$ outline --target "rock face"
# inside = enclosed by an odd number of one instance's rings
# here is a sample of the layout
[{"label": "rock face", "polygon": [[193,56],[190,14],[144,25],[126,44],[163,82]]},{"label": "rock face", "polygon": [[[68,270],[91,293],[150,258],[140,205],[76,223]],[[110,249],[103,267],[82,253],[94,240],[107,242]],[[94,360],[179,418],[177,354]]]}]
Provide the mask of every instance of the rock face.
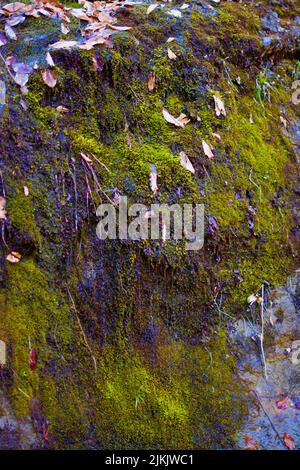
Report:
[{"label": "rock face", "polygon": [[[7,365],[1,376],[2,388],[20,425],[30,418],[36,438],[21,445],[17,437],[11,447],[94,448],[233,448],[247,409],[237,375],[235,351],[226,339],[226,321],[244,312],[248,295],[255,293],[265,279],[272,285],[280,285],[295,263],[299,234],[295,205],[298,170],[294,128],[300,108],[291,102],[292,84],[300,75],[296,57],[299,50],[299,38],[292,28],[298,27],[296,2],[222,3],[197,2],[181,11],[182,2],[175,1],[146,15],[147,5],[123,8],[117,14],[118,24],[133,27],[129,32],[116,32],[107,46],[96,46],[89,51],[76,48],[50,50],[55,66],[51,68],[45,58],[50,45],[63,38],[60,19],[29,18],[14,28],[18,36],[1,47],[0,80],[6,84],[5,106],[0,106],[0,196],[6,198],[6,218],[0,220],[0,336],[7,344]],[[96,235],[96,206],[123,194],[133,203],[204,203],[206,222],[204,248],[198,252],[186,252],[184,243],[156,241],[100,241]],[[13,81],[7,58],[12,56],[33,68],[25,95]],[[184,112],[190,123],[178,128],[164,120],[163,107],[175,118]],[[55,72],[58,81],[54,87],[46,86],[40,73],[46,69]],[[67,39],[79,41],[82,29],[73,17]],[[158,192],[155,196],[149,186],[150,164],[157,169]],[[187,155],[196,171],[194,175],[180,165],[180,151]],[[224,103],[226,116],[216,116],[214,96]],[[5,260],[11,251],[21,254],[21,260],[13,265]],[[214,159],[209,159],[203,151],[203,140],[213,147]],[[149,76],[156,78],[152,92],[149,88]],[[32,348],[38,354],[32,370]],[[89,155],[93,163],[89,165],[81,154]],[[2,434],[0,445],[6,447]]]},{"label": "rock face", "polygon": [[242,354],[239,360],[239,368],[241,377],[247,385],[252,403],[249,410],[249,416],[240,434],[240,446],[244,445],[248,435],[255,439],[261,449],[285,449],[284,436],[286,432],[292,437],[298,449],[300,444],[299,424],[300,414],[300,363],[299,358],[300,340],[300,328],[299,324],[300,310],[300,274],[299,269],[294,276],[289,279],[287,283],[276,290],[272,296],[272,303],[267,310],[264,323],[266,334],[265,344],[266,366],[266,378],[264,374],[257,345],[253,339],[261,327],[255,322],[249,322],[242,320],[236,323],[232,331],[232,337],[241,347]]}]

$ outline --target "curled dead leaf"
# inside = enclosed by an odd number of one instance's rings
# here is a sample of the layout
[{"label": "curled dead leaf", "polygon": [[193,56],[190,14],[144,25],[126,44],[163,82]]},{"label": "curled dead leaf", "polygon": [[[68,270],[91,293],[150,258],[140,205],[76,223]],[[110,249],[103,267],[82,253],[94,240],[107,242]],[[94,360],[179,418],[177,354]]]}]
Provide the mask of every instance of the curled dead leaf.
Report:
[{"label": "curled dead leaf", "polygon": [[257,450],[259,449],[259,445],[258,441],[254,438],[247,435],[246,437],[245,435],[245,445],[246,450]]},{"label": "curled dead leaf", "polygon": [[18,263],[21,260],[22,256],[20,253],[13,251],[7,255],[6,260],[11,263],[14,264]]},{"label": "curled dead leaf", "polygon": [[176,55],[169,47],[167,51],[169,59],[174,60],[178,57]]},{"label": "curled dead leaf", "polygon": [[156,75],[154,71],[151,71],[148,76],[148,89],[149,91],[153,91],[155,89],[156,85]]},{"label": "curled dead leaf", "polygon": [[213,159],[214,157],[213,150],[212,152],[212,147],[203,140],[202,139],[202,144],[203,150],[205,154],[209,159]]},{"label": "curled dead leaf", "polygon": [[154,3],[156,4],[151,4],[148,8],[146,12],[147,16],[148,15],[156,9],[159,5],[158,3]]},{"label": "curled dead leaf", "polygon": [[214,95],[213,96],[215,104],[215,112],[217,116],[224,115],[222,116],[226,117],[226,112],[225,107],[223,102],[218,96]]},{"label": "curled dead leaf", "polygon": [[171,115],[164,107],[162,110],[162,113],[166,121],[178,127],[182,127],[183,128],[185,124],[180,120]]},{"label": "curled dead leaf", "polygon": [[56,86],[58,79],[57,73],[54,71],[47,69],[45,69],[42,73],[42,77],[44,82],[48,87],[53,88]]},{"label": "curled dead leaf", "polygon": [[46,60],[48,64],[50,67],[54,67],[55,65],[55,64],[51,55],[48,51],[46,54]]},{"label": "curled dead leaf", "polygon": [[29,196],[29,190],[27,186],[24,186],[23,188],[24,194],[26,197]]},{"label": "curled dead leaf", "polygon": [[189,171],[194,174],[195,172],[195,170],[191,162],[186,154],[182,151],[180,153],[180,162],[183,168]]},{"label": "curled dead leaf", "polygon": [[286,447],[290,450],[294,450],[296,446],[295,447],[295,442],[293,437],[289,434],[285,432],[283,440]]}]

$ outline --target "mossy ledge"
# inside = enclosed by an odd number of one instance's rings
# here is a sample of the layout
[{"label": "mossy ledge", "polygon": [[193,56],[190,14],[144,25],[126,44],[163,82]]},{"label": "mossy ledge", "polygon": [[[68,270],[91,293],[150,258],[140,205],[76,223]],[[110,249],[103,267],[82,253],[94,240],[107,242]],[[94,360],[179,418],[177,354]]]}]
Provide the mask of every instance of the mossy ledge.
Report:
[{"label": "mossy ledge", "polygon": [[[226,338],[226,319],[245,312],[247,298],[266,280],[272,285],[280,285],[296,261],[297,245],[293,233],[293,189],[298,171],[294,150],[280,118],[283,111],[291,123],[295,120],[297,110],[290,102],[290,83],[294,68],[293,57],[266,51],[261,44],[259,16],[250,4],[225,3],[214,8],[216,16],[207,15],[196,3],[192,13],[179,20],[158,10],[146,17],[146,5],[119,14],[120,21],[133,26],[132,32],[115,34],[112,49],[53,51],[59,81],[53,91],[46,87],[38,70],[31,76],[28,95],[24,96],[28,109],[20,106],[20,91],[10,82],[8,101],[1,123],[1,172],[7,200],[7,218],[1,247],[0,336],[8,345],[7,373],[3,386],[18,417],[28,417],[32,398],[37,398],[49,423],[49,442],[40,439],[40,447],[60,448],[152,449],[231,448],[235,446],[234,439],[247,410],[242,385],[236,377],[235,351]],[[83,165],[80,152],[91,153],[109,169],[95,163],[94,168],[102,189],[109,194],[116,188],[132,201],[149,204],[155,200],[149,189],[149,165],[154,162],[158,171],[159,193],[156,201],[168,203],[200,202],[205,204],[206,217],[215,216],[218,222],[218,236],[211,238],[207,229],[205,247],[198,253],[187,253],[182,245],[171,243],[148,243],[100,242],[96,236],[95,206],[103,199]],[[59,22],[31,18],[19,27],[19,40],[2,47],[3,54],[16,56],[24,61],[43,60],[41,49],[60,37]],[[267,71],[271,73],[273,83],[270,102],[257,100],[256,79]],[[192,121],[181,130],[165,122],[161,112],[162,106],[175,116],[184,111]],[[33,374],[28,367],[28,337],[38,353],[38,368]],[[227,114],[225,119],[215,116],[212,94],[219,94],[225,103]],[[197,174],[192,176],[180,166],[179,155],[181,149],[190,157]],[[24,255],[17,265],[6,264],[7,247]],[[202,150],[202,138],[214,145],[215,160],[208,161]],[[150,70],[156,73],[157,88],[151,93],[146,87]],[[168,59],[166,39],[176,37],[172,45],[177,61]],[[102,71],[95,72],[92,63],[94,51],[103,64]],[[249,227],[249,208],[255,211],[254,228]],[[58,105],[68,108],[68,114],[57,111]],[[221,134],[221,142],[214,140],[212,133]],[[29,188],[29,196],[24,196],[23,185]],[[10,80],[3,69],[0,77]]]}]

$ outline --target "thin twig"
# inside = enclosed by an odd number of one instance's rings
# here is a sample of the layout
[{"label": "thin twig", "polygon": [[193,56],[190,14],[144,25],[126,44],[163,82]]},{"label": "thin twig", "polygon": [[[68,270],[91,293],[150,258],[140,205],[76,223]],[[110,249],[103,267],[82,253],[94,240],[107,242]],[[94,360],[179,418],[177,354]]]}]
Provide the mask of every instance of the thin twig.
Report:
[{"label": "thin twig", "polygon": [[263,366],[264,368],[264,373],[266,380],[267,378],[267,373],[265,356],[264,349],[264,343],[263,345],[264,339],[264,284],[262,284],[261,290],[262,294],[261,307],[260,309],[261,313],[261,326],[260,343],[261,353]]},{"label": "thin twig", "polygon": [[84,342],[87,348],[90,353],[94,363],[95,373],[97,373],[97,362],[92,350],[89,344],[83,328],[79,318],[76,306],[73,298],[69,289],[68,285],[66,285],[67,291],[70,299],[73,306],[74,312],[75,313],[78,324],[84,340]]},{"label": "thin twig", "polygon": [[270,423],[272,428],[277,436],[278,438],[284,446],[285,447],[284,441],[283,440],[275,426],[269,415],[265,409],[262,403],[258,394],[255,390],[251,390],[252,392],[256,397],[263,411]]},{"label": "thin twig", "polygon": [[248,178],[251,183],[256,187],[258,188],[259,192],[259,199],[261,203],[261,188],[257,183],[256,184],[252,178],[252,173],[253,169],[251,167],[251,170],[250,170]]}]

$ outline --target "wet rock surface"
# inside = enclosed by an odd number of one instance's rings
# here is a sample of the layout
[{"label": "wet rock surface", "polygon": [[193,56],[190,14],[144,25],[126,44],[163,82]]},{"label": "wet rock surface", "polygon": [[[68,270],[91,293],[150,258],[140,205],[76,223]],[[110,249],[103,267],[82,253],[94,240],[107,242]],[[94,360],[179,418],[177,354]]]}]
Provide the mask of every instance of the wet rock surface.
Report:
[{"label": "wet rock surface", "polygon": [[261,359],[261,353],[257,338],[262,326],[244,318],[235,324],[231,332],[232,338],[240,347],[241,356],[238,362],[240,376],[245,384],[251,405],[249,411],[249,417],[245,422],[237,443],[243,449],[248,435],[258,441],[260,449],[286,449],[284,442],[284,434],[287,433],[292,436],[295,441],[296,448],[300,448],[300,433],[299,429],[300,411],[299,407],[300,387],[300,364],[297,351],[299,352],[300,324],[300,271],[296,271],[296,275],[289,279],[286,285],[275,290],[272,294],[272,302],[266,313],[265,322],[266,331],[265,338],[266,378],[264,374],[264,369]]},{"label": "wet rock surface", "polygon": [[[32,19],[17,27],[18,39],[0,48],[2,53],[39,67],[30,77],[26,96],[10,79],[6,69],[1,67],[1,77],[7,84],[7,101],[1,115],[0,195],[7,197],[7,218],[1,226],[0,271],[0,338],[6,341],[8,353],[7,374],[2,381],[3,405],[0,409],[0,448],[48,447],[53,448],[245,448],[243,440],[251,426],[263,448],[281,447],[264,416],[247,394],[252,386],[257,392],[280,432],[289,432],[299,444],[299,437],[292,428],[293,419],[298,418],[295,406],[276,413],[263,396],[278,397],[288,392],[296,404],[297,393],[292,391],[290,360],[283,352],[297,335],[296,323],[298,287],[276,293],[284,297],[278,302],[285,313],[275,321],[266,350],[270,381],[264,382],[257,346],[244,336],[243,324],[237,326],[236,342],[248,351],[247,359],[240,358],[240,381],[236,374],[236,361],[224,333],[228,320],[244,313],[248,296],[265,280],[280,286],[296,262],[299,233],[297,226],[297,166],[294,153],[298,146],[298,107],[291,103],[291,83],[297,76],[299,14],[293,1],[243,2],[194,2],[188,9],[180,10],[181,1],[146,14],[146,5],[118,13],[119,24],[129,24],[133,30],[116,34],[110,47],[87,50],[52,51],[59,83],[51,90],[42,80],[41,71],[48,66],[44,55],[50,44],[62,38],[60,20]],[[187,253],[180,244],[168,243],[102,242],[96,237],[96,206],[117,194],[127,195],[133,202],[200,203],[206,204],[206,245],[200,253]],[[162,106],[176,116],[186,112],[191,122],[183,129],[174,129],[162,117]],[[195,179],[179,166],[179,152],[185,150],[196,169]],[[158,169],[159,192],[155,198],[149,187],[149,168],[154,162]],[[28,337],[39,355],[35,372],[29,369]],[[216,116],[213,95],[223,99],[228,115]],[[22,253],[22,260],[14,266],[5,261],[10,250]],[[209,141],[215,151],[211,162],[203,153],[202,139]],[[234,438],[247,416],[246,395],[253,421],[246,421],[239,441]],[[147,84],[150,72],[156,72],[156,89],[150,93]],[[82,151],[95,158],[91,169],[81,158]],[[81,38],[81,30],[74,21],[72,37]],[[176,60],[168,58],[168,46],[178,56]],[[62,114],[57,107],[64,106],[68,111]],[[29,197],[24,194],[25,184],[29,189]],[[220,142],[212,135],[220,133]],[[294,148],[289,140],[294,135]]]}]

